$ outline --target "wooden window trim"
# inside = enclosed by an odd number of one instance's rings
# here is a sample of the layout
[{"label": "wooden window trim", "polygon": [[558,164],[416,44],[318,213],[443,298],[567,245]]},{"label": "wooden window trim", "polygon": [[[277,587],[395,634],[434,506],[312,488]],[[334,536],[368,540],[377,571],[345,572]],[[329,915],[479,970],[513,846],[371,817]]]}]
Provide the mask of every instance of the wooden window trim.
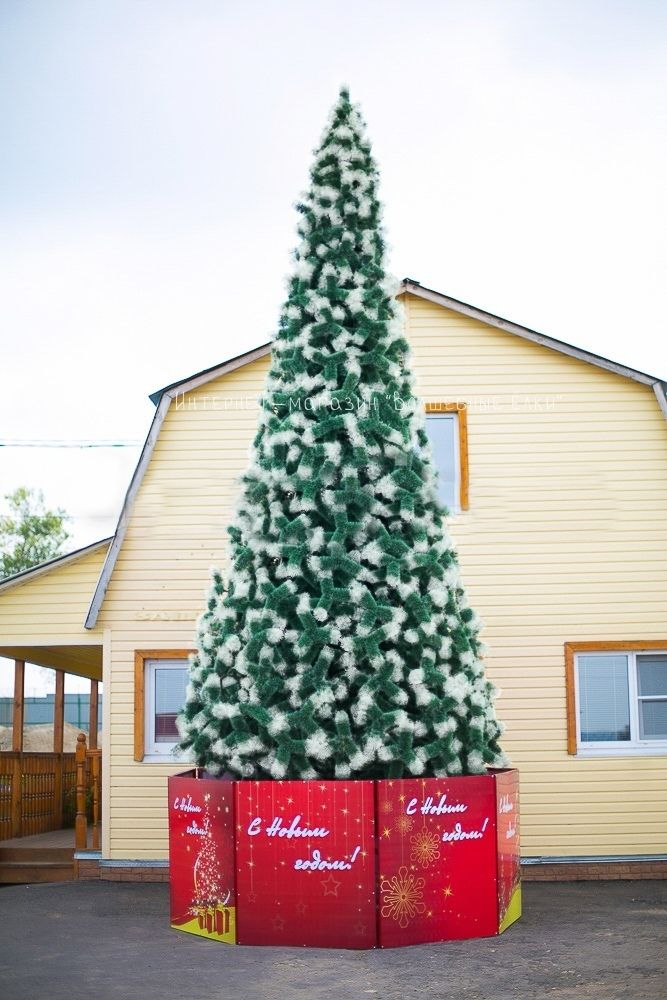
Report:
[{"label": "wooden window trim", "polygon": [[145,667],[147,660],[162,659],[186,659],[196,651],[192,649],[145,649],[143,650],[135,650],[134,659],[134,760],[139,762],[144,760],[145,750]]},{"label": "wooden window trim", "polygon": [[577,654],[591,652],[638,652],[656,650],[662,650],[667,648],[667,639],[660,640],[594,641],[568,642],[564,643],[565,662],[567,737],[567,753],[573,756],[577,754],[575,678],[575,658]]},{"label": "wooden window trim", "polygon": [[459,461],[459,506],[462,511],[469,509],[469,467],[468,434],[467,403],[461,402],[433,402],[426,403],[425,410],[426,414],[448,413],[453,412],[458,415],[457,425],[458,429]]}]

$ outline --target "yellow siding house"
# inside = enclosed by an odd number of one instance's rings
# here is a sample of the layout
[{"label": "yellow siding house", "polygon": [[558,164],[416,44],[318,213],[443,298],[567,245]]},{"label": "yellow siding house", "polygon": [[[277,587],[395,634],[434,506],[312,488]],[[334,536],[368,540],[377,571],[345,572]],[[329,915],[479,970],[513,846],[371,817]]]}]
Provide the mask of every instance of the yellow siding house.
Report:
[{"label": "yellow siding house", "polygon": [[[497,708],[507,727],[503,745],[521,773],[522,853],[533,875],[616,873],[667,872],[667,407],[663,382],[514,324],[405,279],[400,292],[420,392],[441,473],[443,495],[452,508],[451,527],[471,602],[484,621],[488,674],[502,691]],[[183,768],[171,755],[174,714],[183,699],[185,666],[213,564],[224,568],[226,531],[257,419],[257,402],[270,359],[266,346],[163,389],[152,397],[157,410],[113,539],[0,586],[0,654],[59,665],[38,652],[45,645],[88,660],[89,674],[104,680],[102,868],[129,870],[167,863],[167,776]]]}]

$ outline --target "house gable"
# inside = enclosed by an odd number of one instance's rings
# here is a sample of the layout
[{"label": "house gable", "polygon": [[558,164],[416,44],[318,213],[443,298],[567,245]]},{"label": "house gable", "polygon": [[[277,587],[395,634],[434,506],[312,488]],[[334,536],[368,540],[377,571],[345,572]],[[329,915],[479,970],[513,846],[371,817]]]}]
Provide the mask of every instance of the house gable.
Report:
[{"label": "house gable", "polygon": [[[402,281],[398,294],[406,305],[412,300],[432,304],[451,316],[461,329],[480,328],[497,331],[592,367],[650,388],[665,418],[667,419],[667,397],[664,384],[656,377],[614,362],[542,334],[423,286],[419,282],[407,278]],[[186,395],[193,399],[193,394],[244,367],[266,358],[270,353],[270,342],[257,348],[156,391],[150,397],[157,407],[155,416],[125,498],[115,535],[95,588],[85,620],[86,629],[94,628],[121,548],[124,542],[134,500],[147,469],[165,417],[174,400],[183,405]],[[410,340],[414,341],[413,330],[408,322]],[[431,348],[437,352],[442,346],[434,343]]]}]

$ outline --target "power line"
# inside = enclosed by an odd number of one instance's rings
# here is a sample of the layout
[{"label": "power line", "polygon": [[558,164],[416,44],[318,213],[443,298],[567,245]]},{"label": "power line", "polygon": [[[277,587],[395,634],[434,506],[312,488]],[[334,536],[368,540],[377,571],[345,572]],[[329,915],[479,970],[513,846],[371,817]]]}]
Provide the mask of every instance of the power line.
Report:
[{"label": "power line", "polygon": [[132,448],[140,446],[140,441],[127,440],[115,441],[111,440],[103,441],[79,440],[21,440],[7,439],[0,441],[0,448],[10,448],[14,449],[25,448],[61,448],[82,449],[105,448]]}]

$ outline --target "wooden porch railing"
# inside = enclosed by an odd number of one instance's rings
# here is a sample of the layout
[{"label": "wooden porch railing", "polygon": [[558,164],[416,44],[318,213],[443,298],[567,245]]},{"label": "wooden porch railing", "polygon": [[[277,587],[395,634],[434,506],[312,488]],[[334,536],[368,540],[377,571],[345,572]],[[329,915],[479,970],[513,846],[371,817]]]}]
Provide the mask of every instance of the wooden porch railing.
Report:
[{"label": "wooden porch railing", "polygon": [[63,824],[64,803],[73,792],[75,777],[75,753],[37,753],[8,751],[0,753],[0,840],[42,833],[62,828]]},{"label": "wooden porch railing", "polygon": [[82,732],[78,738],[76,753],[20,752],[12,751],[0,752],[0,841],[58,830],[74,821],[76,850],[87,848],[88,819],[92,826],[92,848],[98,850],[100,845],[102,761],[100,749],[86,747],[86,736]]},{"label": "wooden porch railing", "polygon": [[85,850],[88,845],[88,813],[92,814],[92,839],[91,846],[93,850],[100,850],[101,804],[101,758],[102,750],[97,748],[87,748],[85,733],[79,733],[75,755],[76,761],[76,797],[75,850]]}]

